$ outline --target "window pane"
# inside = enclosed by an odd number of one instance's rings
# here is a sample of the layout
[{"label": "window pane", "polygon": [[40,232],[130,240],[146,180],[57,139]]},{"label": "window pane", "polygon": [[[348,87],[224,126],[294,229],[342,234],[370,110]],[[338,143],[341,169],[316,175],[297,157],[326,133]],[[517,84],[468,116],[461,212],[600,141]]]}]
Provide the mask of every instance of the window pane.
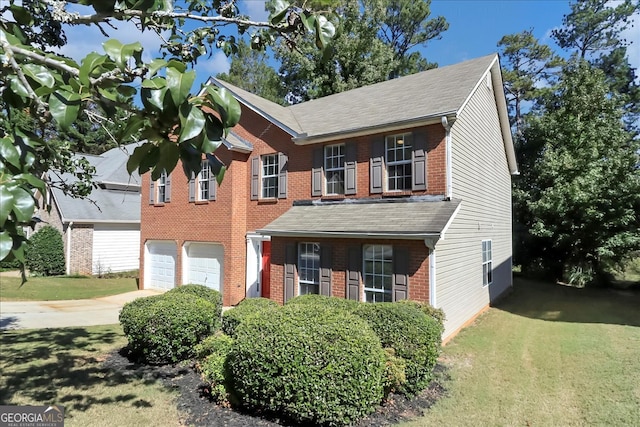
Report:
[{"label": "window pane", "polygon": [[319,293],[320,254],[320,245],[317,243],[300,243],[298,249],[298,275],[300,294],[301,295],[312,293],[316,294]]},{"label": "window pane", "polygon": [[363,249],[363,278],[365,290],[365,300],[368,302],[376,302],[391,301],[392,297],[391,290],[392,290],[393,274],[392,275],[393,268],[392,261],[393,253],[392,246],[386,245],[365,245]]},{"label": "window pane", "polygon": [[275,198],[277,194],[278,172],[278,155],[275,154],[262,156],[262,198]]},{"label": "window pane", "polygon": [[326,146],[324,152],[324,163],[326,187],[326,194],[344,194],[344,144]]}]

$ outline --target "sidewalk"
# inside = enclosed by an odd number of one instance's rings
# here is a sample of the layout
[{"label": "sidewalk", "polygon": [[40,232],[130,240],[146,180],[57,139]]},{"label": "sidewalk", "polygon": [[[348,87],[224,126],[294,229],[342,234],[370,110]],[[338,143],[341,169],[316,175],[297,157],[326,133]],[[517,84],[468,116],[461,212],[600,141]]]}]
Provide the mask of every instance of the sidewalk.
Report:
[{"label": "sidewalk", "polygon": [[55,301],[0,301],[0,330],[7,329],[27,329],[101,325],[118,323],[118,318],[120,310],[125,303],[140,297],[156,295],[162,292],[152,290],[140,290],[122,294],[92,299]]}]

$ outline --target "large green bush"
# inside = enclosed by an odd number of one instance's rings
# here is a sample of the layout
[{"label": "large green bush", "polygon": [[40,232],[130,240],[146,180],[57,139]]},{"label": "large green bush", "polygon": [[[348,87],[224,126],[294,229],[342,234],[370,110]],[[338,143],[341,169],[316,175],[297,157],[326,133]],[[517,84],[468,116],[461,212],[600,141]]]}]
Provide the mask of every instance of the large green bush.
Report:
[{"label": "large green bush", "polygon": [[32,274],[46,276],[61,275],[65,274],[65,257],[62,236],[59,231],[50,225],[46,225],[31,236],[25,252],[25,263],[26,267]]},{"label": "large green bush", "polygon": [[365,320],[378,336],[384,348],[394,348],[395,356],[404,359],[406,363],[405,370],[406,382],[399,387],[399,391],[409,395],[413,395],[427,387],[432,378],[432,374],[441,348],[441,329],[437,321],[433,318],[428,316],[417,307],[409,304],[391,303],[378,303],[374,304],[360,304],[353,313]]},{"label": "large green bush", "polygon": [[306,294],[308,295],[303,295],[293,298],[287,302],[288,305],[293,304],[316,305],[316,304],[328,307],[351,311],[355,309],[360,303],[357,301],[343,298],[326,296],[315,294]]},{"label": "large green bush", "polygon": [[276,413],[297,424],[306,423],[333,425],[349,424],[373,411],[383,397],[383,377],[385,373],[385,355],[378,338],[365,321],[342,310],[333,310],[315,305],[293,304],[277,310],[249,317],[237,328],[235,341],[227,361],[226,375],[232,401],[250,410]]},{"label": "large green bush", "polygon": [[215,307],[209,302],[202,298],[186,293],[166,294],[137,299],[124,305],[119,317],[122,326],[129,343],[129,348],[133,356],[144,362],[156,364],[173,363],[193,357],[195,353],[195,345],[199,343],[210,334],[215,323]]},{"label": "large green bush", "polygon": [[222,307],[222,297],[221,293],[215,290],[199,284],[186,284],[174,288],[168,291],[166,294],[182,294],[187,293],[204,299],[210,302],[214,307],[214,318],[215,320],[214,329],[218,329],[221,321]]},{"label": "large green bush", "polygon": [[195,349],[197,360],[197,366],[204,380],[208,384],[211,397],[216,403],[225,403],[229,400],[226,388],[224,370],[226,360],[234,342],[232,338],[220,332],[219,332],[204,339]]},{"label": "large green bush", "polygon": [[278,309],[280,306],[274,301],[264,298],[248,298],[240,302],[236,307],[235,307],[226,311],[222,317],[222,331],[226,334],[232,337],[235,337],[236,329],[243,321],[249,317],[265,312],[269,312]]},{"label": "large green bush", "polygon": [[444,323],[446,319],[445,313],[442,309],[434,307],[427,303],[423,303],[410,300],[404,300],[399,303],[407,304],[411,305],[423,311],[426,315],[431,317],[435,319],[438,323],[441,330],[441,335],[444,331]]}]

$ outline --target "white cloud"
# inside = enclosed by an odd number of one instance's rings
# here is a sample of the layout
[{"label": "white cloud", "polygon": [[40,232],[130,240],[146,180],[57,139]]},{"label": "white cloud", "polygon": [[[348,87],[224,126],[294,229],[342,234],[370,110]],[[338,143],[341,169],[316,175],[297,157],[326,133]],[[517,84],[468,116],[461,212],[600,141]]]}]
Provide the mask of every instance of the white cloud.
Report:
[{"label": "white cloud", "polygon": [[242,13],[249,15],[252,20],[261,22],[267,20],[269,13],[265,9],[265,0],[243,0],[240,8]]}]

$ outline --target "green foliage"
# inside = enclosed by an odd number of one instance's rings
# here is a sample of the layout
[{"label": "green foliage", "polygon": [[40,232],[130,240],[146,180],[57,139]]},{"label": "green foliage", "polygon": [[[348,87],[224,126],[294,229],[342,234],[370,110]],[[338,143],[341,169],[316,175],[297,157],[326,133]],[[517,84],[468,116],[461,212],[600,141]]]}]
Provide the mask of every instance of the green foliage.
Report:
[{"label": "green foliage", "polygon": [[226,360],[234,342],[233,338],[219,332],[204,339],[195,349],[196,356],[198,360],[197,364],[203,378],[208,384],[211,397],[216,403],[225,404],[228,400],[224,373]]},{"label": "green foliage", "polygon": [[444,323],[446,319],[446,316],[444,312],[441,308],[436,308],[427,303],[421,303],[416,301],[408,300],[402,300],[397,303],[403,304],[407,304],[419,309],[423,312],[428,316],[436,320],[441,330],[441,335],[444,331]]},{"label": "green foliage", "polygon": [[360,304],[353,313],[368,323],[371,328],[378,335],[383,347],[393,349],[396,357],[402,358],[406,364],[405,370],[406,382],[400,386],[399,391],[409,395],[414,395],[427,387],[432,378],[432,374],[440,352],[441,344],[441,329],[437,321],[433,318],[428,316],[417,307],[409,304],[391,303],[378,303],[374,304]]},{"label": "green foliage", "polygon": [[[247,20],[234,3],[209,2],[186,0],[177,11],[173,3],[165,0],[125,1],[82,0],[87,14],[77,13],[75,2],[10,2],[0,12],[0,85],[3,89],[1,101],[0,157],[0,261],[10,255],[22,263],[26,238],[18,233],[21,228],[28,225],[35,209],[34,189],[45,195],[45,184],[42,178],[50,170],[75,173],[82,178],[82,186],[63,187],[73,196],[87,196],[92,173],[85,163],[73,158],[73,146],[51,137],[51,132],[83,133],[88,130],[82,123],[99,115],[117,120],[114,137],[119,143],[138,136],[147,142],[135,150],[126,166],[129,172],[150,173],[154,181],[165,171],[170,173],[181,159],[186,177],[200,171],[202,155],[206,156],[212,173],[221,181],[226,167],[214,154],[226,132],[239,121],[240,105],[226,90],[215,87],[192,88],[196,73],[188,67],[217,47],[228,55],[237,49],[234,36],[219,35],[219,25],[235,25],[240,33],[250,32],[251,48],[262,49],[280,36],[297,33],[314,33],[317,48],[326,47],[334,33],[333,23],[320,14],[303,7],[291,6],[287,1],[277,1],[267,22],[255,23]],[[54,52],[51,47],[63,47],[66,41],[63,24],[97,26],[104,33],[116,28],[117,21],[133,21],[141,29],[152,33],[172,35],[162,38],[161,57],[148,61],[139,42],[125,44],[110,38],[78,62]],[[22,112],[26,112],[27,121],[18,118]],[[84,167],[79,173],[77,166]]]},{"label": "green foliage", "polygon": [[252,411],[264,411],[281,415],[296,424],[343,425],[352,423],[373,410],[383,397],[383,376],[385,372],[385,355],[377,337],[364,321],[341,310],[334,310],[314,305],[287,305],[281,309],[247,318],[238,328],[236,340],[229,355],[227,377],[229,382],[232,401]]},{"label": "green foliage", "polygon": [[[564,68],[559,84],[552,95],[542,101],[543,115],[530,118],[528,126],[523,135],[527,155],[520,158],[523,174],[516,182],[514,193],[518,221],[526,227],[525,244],[531,251],[544,254],[543,266],[555,273],[556,278],[584,283],[591,282],[606,263],[617,264],[631,252],[640,248],[640,172],[638,168],[640,144],[622,125],[622,109],[618,95],[610,92],[603,73],[583,61],[575,60]],[[523,259],[523,271],[529,267]]]},{"label": "green foliage", "polygon": [[255,315],[262,315],[269,312],[277,310],[279,306],[277,303],[269,299],[263,298],[247,298],[239,303],[237,306],[223,313],[222,320],[222,331],[226,334],[232,337],[235,337],[237,327],[247,319]]},{"label": "green foliage", "polygon": [[26,251],[25,256],[26,266],[32,274],[46,276],[61,275],[65,273],[65,263],[64,246],[61,234],[57,229],[49,225],[46,225],[32,235]]},{"label": "green foliage", "polygon": [[360,303],[356,301],[343,298],[325,296],[317,294],[308,294],[295,297],[285,303],[288,305],[318,305],[337,309],[341,309],[349,311],[353,311]]},{"label": "green foliage", "polygon": [[167,295],[178,294],[190,294],[204,299],[212,304],[214,308],[213,317],[214,315],[214,323],[213,328],[217,329],[220,327],[223,303],[222,302],[222,294],[215,290],[199,284],[186,284],[171,289],[166,293]]},{"label": "green foliage", "polygon": [[120,314],[119,319],[129,343],[129,349],[133,356],[147,363],[155,364],[174,363],[191,358],[195,353],[195,346],[211,333],[215,320],[215,306],[201,297],[187,293],[175,293],[152,296],[137,299],[124,305]]},{"label": "green foliage", "polygon": [[388,347],[384,349],[386,358],[385,365],[385,372],[383,378],[383,385],[385,392],[385,396],[402,389],[402,387],[407,383],[406,372],[406,360],[395,355],[395,350]]}]

